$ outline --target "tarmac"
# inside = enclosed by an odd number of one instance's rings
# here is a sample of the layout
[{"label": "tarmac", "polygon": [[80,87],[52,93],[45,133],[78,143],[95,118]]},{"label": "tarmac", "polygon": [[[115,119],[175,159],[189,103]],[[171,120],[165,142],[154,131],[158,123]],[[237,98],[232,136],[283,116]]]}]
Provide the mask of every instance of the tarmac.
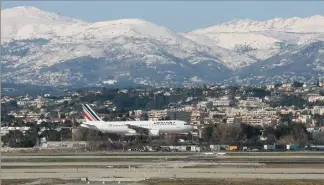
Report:
[{"label": "tarmac", "polygon": [[[1,179],[76,179],[78,180],[87,178],[91,181],[104,182],[136,182],[152,178],[193,178],[216,179],[231,179],[235,178],[246,179],[311,179],[324,180],[324,170],[317,168],[257,168],[257,166],[266,165],[262,163],[252,162],[247,161],[238,163],[232,162],[222,162],[204,161],[198,159],[211,159],[216,158],[229,159],[311,159],[316,162],[324,159],[324,155],[310,155],[304,154],[291,156],[278,154],[261,156],[255,155],[241,155],[237,156],[223,155],[216,156],[192,155],[187,155],[181,154],[181,156],[164,154],[158,155],[151,153],[151,155],[145,155],[134,156],[125,154],[116,156],[88,155],[58,155],[52,156],[40,155],[36,156],[26,155],[8,155],[0,157],[8,162],[2,162]],[[126,159],[122,161],[100,162],[64,162],[28,162],[29,159],[38,159],[44,159],[70,159],[101,159],[108,158],[112,159],[123,158]],[[142,159],[145,158],[155,158],[158,160],[149,162],[133,161],[127,161],[132,158]],[[161,161],[160,158],[174,158],[179,160],[175,161]],[[27,162],[15,162],[15,159],[25,159]],[[201,167],[200,165],[216,165],[210,168]],[[185,162],[180,160],[184,158],[188,158]],[[129,166],[125,168],[120,168],[120,166]],[[244,166],[249,164],[249,167]],[[196,159],[191,161],[192,158]]]},{"label": "tarmac", "polygon": [[163,169],[145,168],[119,169],[109,168],[105,169],[95,168],[66,168],[36,169],[30,169],[26,168],[22,169],[2,169],[2,174],[1,172],[2,179],[51,179],[55,178],[68,179],[79,179],[87,177],[91,181],[139,181],[151,178],[204,178],[208,179],[227,178],[256,179],[324,179],[324,171],[320,169],[302,168],[233,168],[224,167],[220,168],[167,168]]},{"label": "tarmac", "polygon": [[307,155],[294,155],[290,156],[276,155],[261,156],[241,155],[236,156],[222,155],[205,155],[201,154],[199,155],[183,156],[175,155],[145,155],[139,156],[129,155],[107,156],[90,155],[78,156],[50,156],[43,155],[35,156],[36,155],[31,156],[24,155],[4,156],[0,157],[3,159],[36,159],[34,158],[43,159],[49,159],[47,158],[56,159],[123,159],[121,158],[129,159],[133,158],[140,159],[147,159],[154,158],[158,159],[158,158],[162,159],[167,158],[179,159],[190,158],[210,158],[231,159],[293,159],[324,159],[324,154],[322,155],[315,155],[311,156]]}]

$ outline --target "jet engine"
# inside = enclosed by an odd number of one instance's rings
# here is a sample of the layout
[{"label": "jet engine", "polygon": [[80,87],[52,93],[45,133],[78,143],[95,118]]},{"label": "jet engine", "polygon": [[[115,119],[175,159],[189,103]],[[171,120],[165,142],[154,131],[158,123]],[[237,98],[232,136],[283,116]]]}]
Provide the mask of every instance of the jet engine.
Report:
[{"label": "jet engine", "polygon": [[149,135],[152,136],[159,136],[160,132],[159,134],[159,130],[149,130]]},{"label": "jet engine", "polygon": [[129,129],[127,133],[127,135],[138,135],[138,134],[135,130]]}]

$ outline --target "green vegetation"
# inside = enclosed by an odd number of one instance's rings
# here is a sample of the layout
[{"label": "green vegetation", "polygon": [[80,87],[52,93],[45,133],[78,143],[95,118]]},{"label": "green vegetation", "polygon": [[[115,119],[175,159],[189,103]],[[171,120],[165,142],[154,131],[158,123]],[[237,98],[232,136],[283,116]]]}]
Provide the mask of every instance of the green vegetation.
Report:
[{"label": "green vegetation", "polygon": [[[57,125],[46,122],[42,122],[42,123],[38,125],[35,123],[28,123],[23,126],[29,126],[30,128],[29,130],[24,133],[22,132],[24,131],[16,130],[10,130],[8,134],[4,135],[1,136],[1,140],[4,144],[5,145],[11,147],[19,147],[23,148],[34,147],[39,139],[45,137],[49,141],[60,141],[69,138],[71,138],[72,132],[71,134],[70,129],[63,129],[57,130]],[[46,129],[44,130],[40,133],[41,129]]]},{"label": "green vegetation", "polygon": [[289,106],[293,106],[297,109],[303,109],[305,108],[307,104],[307,100],[304,97],[292,94],[290,95],[281,94],[280,97],[275,100],[270,102],[270,104],[272,107]]},{"label": "green vegetation", "polygon": [[[311,135],[307,131],[303,124],[293,123],[292,122],[290,117],[285,115],[281,119],[282,124],[279,124],[276,128],[271,127],[267,127],[263,128],[259,126],[255,126],[244,124],[225,124],[221,123],[206,127],[203,131],[203,136],[204,140],[213,144],[223,144],[243,146],[259,146],[261,147],[265,144],[286,144],[284,143],[296,144],[302,146],[306,146],[311,139]],[[263,132],[263,136],[268,138],[266,142],[262,142],[259,137]]]}]

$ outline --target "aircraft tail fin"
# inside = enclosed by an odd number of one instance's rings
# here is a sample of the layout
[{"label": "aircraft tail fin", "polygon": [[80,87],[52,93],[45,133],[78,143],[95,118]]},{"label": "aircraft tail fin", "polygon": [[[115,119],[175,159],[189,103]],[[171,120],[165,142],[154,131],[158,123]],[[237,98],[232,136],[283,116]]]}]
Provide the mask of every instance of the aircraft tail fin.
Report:
[{"label": "aircraft tail fin", "polygon": [[88,104],[82,104],[83,112],[83,114],[87,121],[102,121],[102,119],[92,110]]}]

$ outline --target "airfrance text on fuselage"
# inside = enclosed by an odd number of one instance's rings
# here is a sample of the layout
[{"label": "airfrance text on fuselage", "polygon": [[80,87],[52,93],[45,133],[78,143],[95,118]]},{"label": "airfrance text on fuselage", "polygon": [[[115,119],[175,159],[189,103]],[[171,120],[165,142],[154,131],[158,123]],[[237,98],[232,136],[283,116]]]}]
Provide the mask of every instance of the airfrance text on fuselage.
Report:
[{"label": "airfrance text on fuselage", "polygon": [[155,122],[152,124],[162,124],[171,125],[175,125],[175,122],[173,121],[165,121],[161,122]]}]

